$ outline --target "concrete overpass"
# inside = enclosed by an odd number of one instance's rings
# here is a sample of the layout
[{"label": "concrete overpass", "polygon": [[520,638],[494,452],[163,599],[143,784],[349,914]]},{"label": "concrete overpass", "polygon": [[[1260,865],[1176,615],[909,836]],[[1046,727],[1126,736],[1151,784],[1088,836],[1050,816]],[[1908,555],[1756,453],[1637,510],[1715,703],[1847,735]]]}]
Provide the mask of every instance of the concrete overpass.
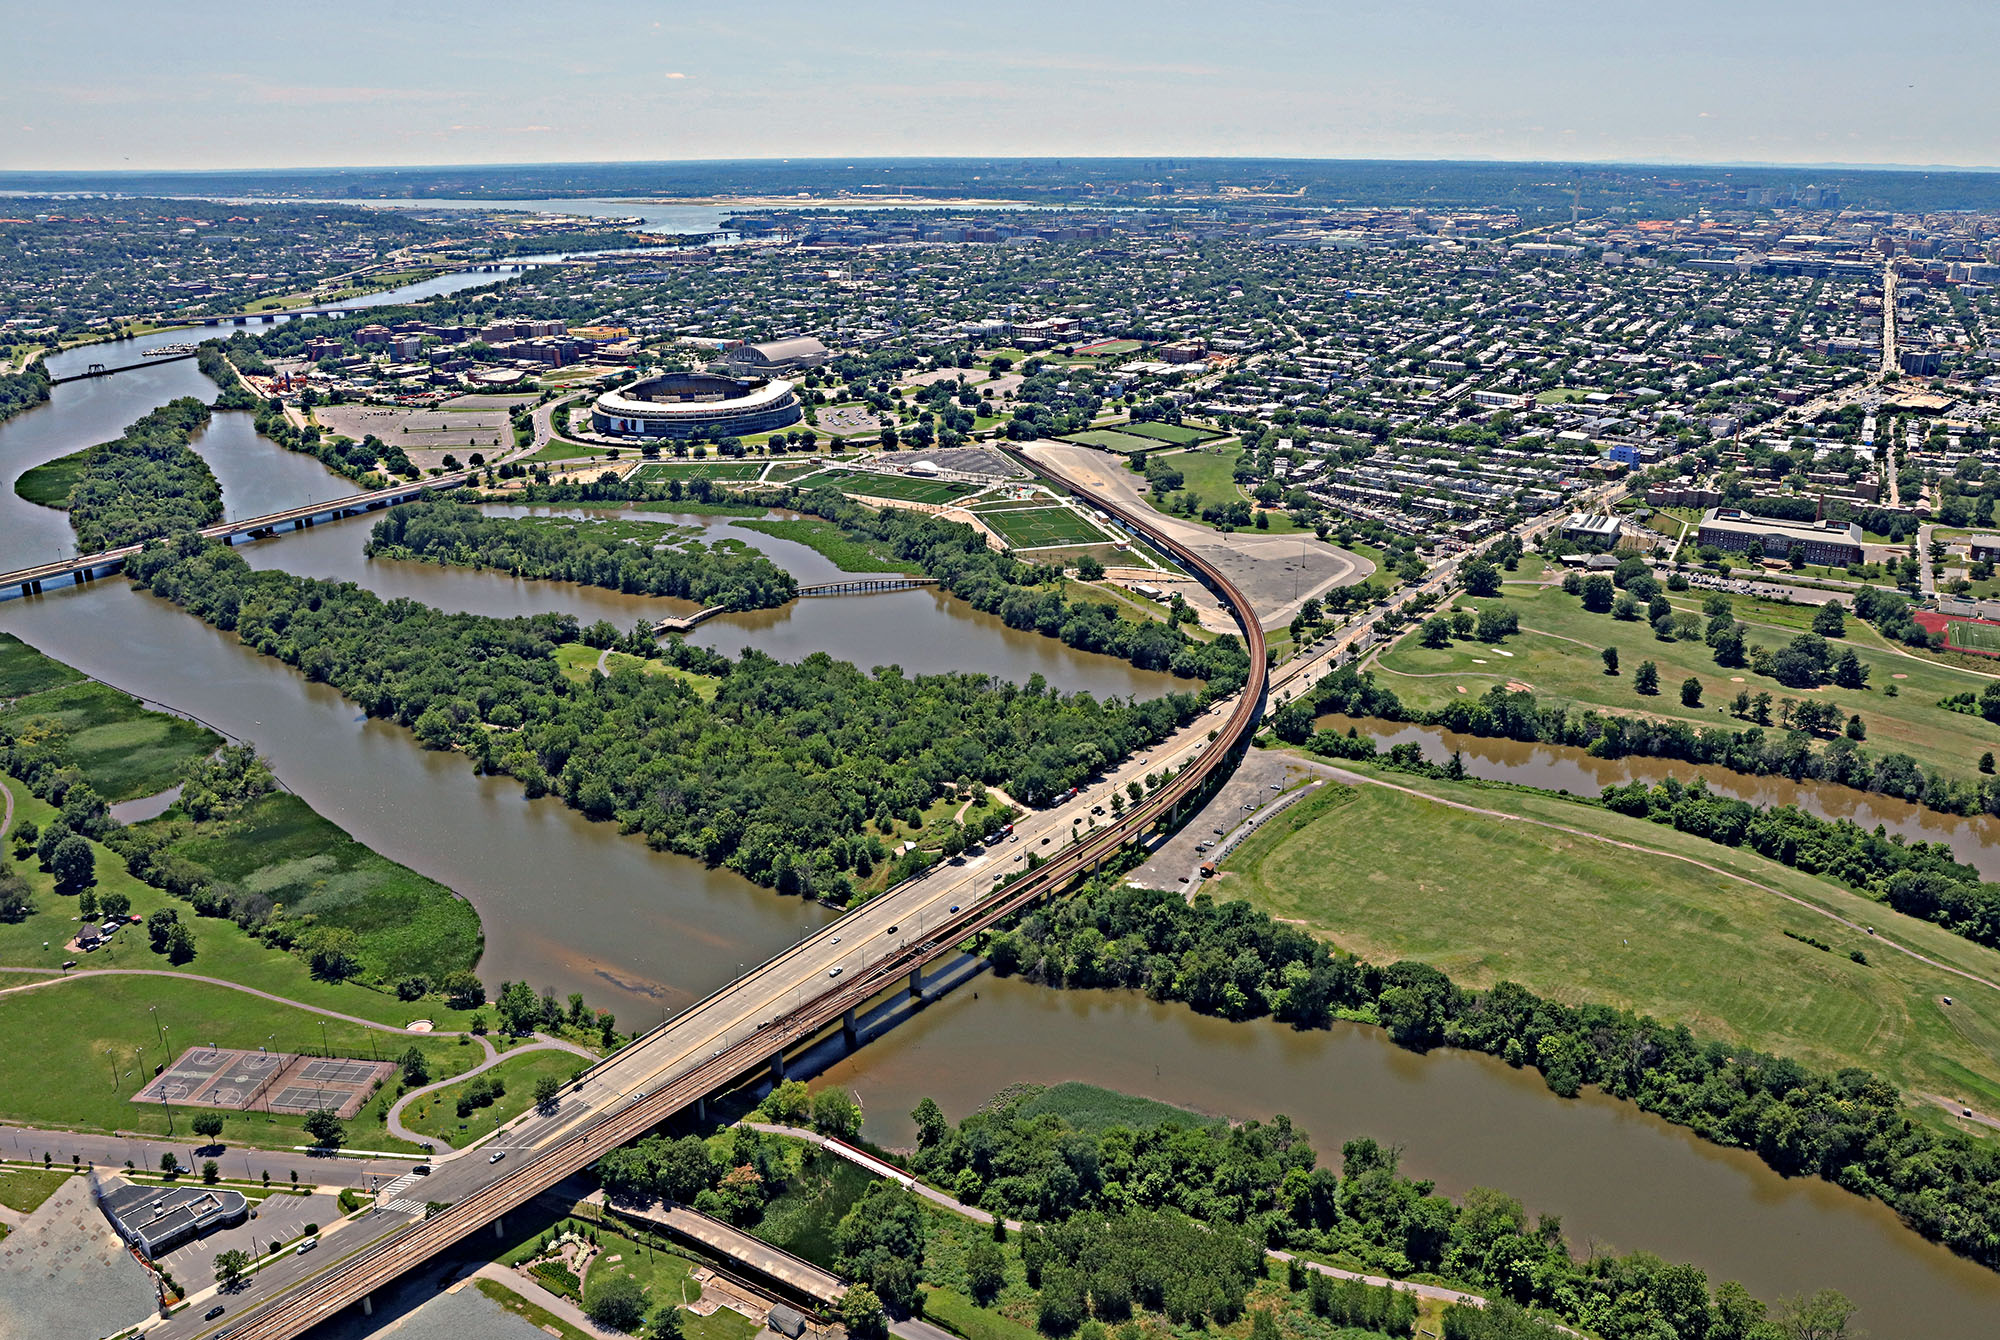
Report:
[{"label": "concrete overpass", "polygon": [[[1126,760],[1074,798],[1018,821],[1014,835],[906,882],[770,959],[590,1069],[548,1108],[524,1114],[479,1145],[444,1158],[403,1200],[330,1228],[312,1255],[289,1257],[259,1273],[241,1299],[224,1299],[229,1314],[212,1322],[192,1307],[147,1332],[160,1340],[229,1336],[233,1340],[286,1340],[354,1304],[446,1247],[466,1238],[565,1178],[719,1090],[766,1066],[782,1076],[785,1054],[838,1024],[852,1037],[859,1008],[892,989],[921,994],[923,968],[1023,908],[1060,890],[1163,822],[1172,822],[1247,745],[1259,718],[1266,681],[1265,640],[1252,607],[1223,574],[1134,514],[1039,465],[1032,468],[1160,545],[1214,590],[1239,620],[1250,664],[1247,686],[1144,754]],[[1171,769],[1173,775],[1117,820],[1097,813],[1124,784]]]},{"label": "concrete overpass", "polygon": [[[468,470],[450,473],[375,490],[307,504],[259,516],[218,523],[198,530],[202,537],[232,543],[241,538],[270,535],[284,528],[303,529],[321,521],[389,507],[437,490],[454,488],[473,480],[480,472]],[[141,551],[143,544],[134,544],[58,560],[0,574],[0,599],[38,593],[49,583],[68,579],[79,585],[122,568],[127,560]]]}]

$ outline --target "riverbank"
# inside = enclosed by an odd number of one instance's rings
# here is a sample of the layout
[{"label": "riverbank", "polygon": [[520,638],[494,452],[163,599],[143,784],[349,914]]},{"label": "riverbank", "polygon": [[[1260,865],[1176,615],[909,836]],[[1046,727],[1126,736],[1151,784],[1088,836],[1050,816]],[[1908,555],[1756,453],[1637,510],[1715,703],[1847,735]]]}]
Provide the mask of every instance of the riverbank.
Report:
[{"label": "riverbank", "polygon": [[1855,1065],[1887,1077],[1909,1093],[1913,1116],[1943,1122],[1934,1093],[1989,1112],[2000,1111],[2000,954],[1839,887],[1757,855],[1595,807],[1511,787],[1484,787],[1381,771],[1365,763],[1319,764],[1335,783],[1267,824],[1233,853],[1209,891],[1218,899],[1239,898],[1375,963],[1421,960],[1473,990],[1512,980],[1568,1005],[1603,1004],[1685,1024],[1697,1034],[1788,1056],[1827,1073]]}]

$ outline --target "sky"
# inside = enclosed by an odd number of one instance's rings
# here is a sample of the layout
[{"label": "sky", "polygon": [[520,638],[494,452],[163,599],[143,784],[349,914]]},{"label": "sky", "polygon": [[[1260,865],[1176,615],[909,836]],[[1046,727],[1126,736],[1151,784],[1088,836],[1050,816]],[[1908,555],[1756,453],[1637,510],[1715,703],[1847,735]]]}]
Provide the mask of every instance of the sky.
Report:
[{"label": "sky", "polygon": [[1993,0],[1596,0],[1332,0],[1325,4],[1096,0],[963,4],[875,0],[670,3],[665,0],[393,0],[233,0],[95,0],[13,8],[0,54],[0,169],[178,169],[869,156],[1243,156],[1827,163],[2000,166],[2000,4]]}]

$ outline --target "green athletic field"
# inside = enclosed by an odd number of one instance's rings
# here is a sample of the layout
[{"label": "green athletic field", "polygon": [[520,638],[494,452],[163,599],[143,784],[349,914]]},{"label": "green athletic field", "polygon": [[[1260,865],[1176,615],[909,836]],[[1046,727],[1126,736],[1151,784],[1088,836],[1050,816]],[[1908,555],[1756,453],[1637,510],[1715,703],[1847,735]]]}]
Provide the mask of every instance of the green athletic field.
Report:
[{"label": "green athletic field", "polygon": [[1996,624],[1954,619],[1947,623],[1948,642],[1953,646],[1981,652],[2000,654],[2000,624]]},{"label": "green athletic field", "polygon": [[1100,542],[1106,537],[1092,520],[1068,507],[1048,506],[982,512],[979,519],[1012,548],[1029,549],[1047,546]]},{"label": "green athletic field", "polygon": [[1115,339],[1078,347],[1074,351],[1077,356],[1097,357],[1130,354],[1144,348],[1141,341],[1130,339]]},{"label": "green athletic field", "polygon": [[1190,445],[1215,439],[1224,435],[1214,431],[1196,428],[1185,425],[1156,422],[1136,422],[1127,424],[1116,430],[1122,433],[1179,445]]},{"label": "green athletic field", "polygon": [[1158,450],[1165,444],[1162,440],[1112,429],[1093,429],[1067,435],[1060,440],[1067,442],[1098,447],[1125,454],[1131,454]]},{"label": "green athletic field", "polygon": [[926,503],[945,504],[976,491],[973,486],[952,481],[885,475],[853,471],[842,471],[816,476],[810,482],[813,487],[827,485],[846,493]]},{"label": "green athletic field", "polygon": [[703,478],[713,480],[739,481],[756,479],[764,467],[761,462],[713,461],[709,462],[646,463],[636,468],[633,475],[636,480],[678,478],[684,480]]}]

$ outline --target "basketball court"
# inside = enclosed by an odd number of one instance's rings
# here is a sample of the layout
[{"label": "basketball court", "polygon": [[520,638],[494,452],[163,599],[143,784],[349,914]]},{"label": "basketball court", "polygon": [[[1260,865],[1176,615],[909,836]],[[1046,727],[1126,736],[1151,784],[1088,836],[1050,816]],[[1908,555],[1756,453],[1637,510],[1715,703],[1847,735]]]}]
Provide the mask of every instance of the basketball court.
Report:
[{"label": "basketball court", "polygon": [[258,1051],[193,1047],[133,1097],[133,1102],[298,1114],[325,1108],[334,1109],[342,1119],[351,1118],[367,1100],[378,1080],[387,1078],[394,1070],[393,1063],[343,1058],[324,1058]]}]

